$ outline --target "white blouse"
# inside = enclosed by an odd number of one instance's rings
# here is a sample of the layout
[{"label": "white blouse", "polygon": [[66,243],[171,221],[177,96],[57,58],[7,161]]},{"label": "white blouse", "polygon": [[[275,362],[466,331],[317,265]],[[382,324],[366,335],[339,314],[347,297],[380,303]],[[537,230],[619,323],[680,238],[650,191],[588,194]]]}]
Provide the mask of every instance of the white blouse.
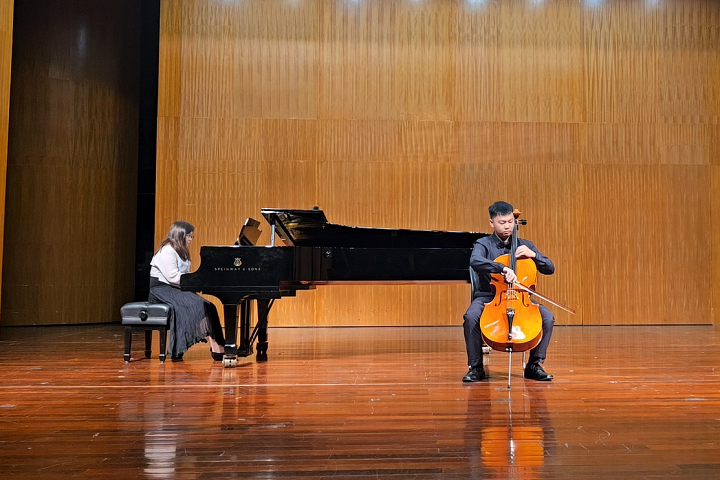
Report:
[{"label": "white blouse", "polygon": [[151,267],[150,276],[156,278],[160,281],[167,284],[178,286],[180,285],[180,276],[190,272],[191,260],[183,260],[178,254],[172,246],[168,244],[163,247],[160,251],[155,254],[150,263]]}]

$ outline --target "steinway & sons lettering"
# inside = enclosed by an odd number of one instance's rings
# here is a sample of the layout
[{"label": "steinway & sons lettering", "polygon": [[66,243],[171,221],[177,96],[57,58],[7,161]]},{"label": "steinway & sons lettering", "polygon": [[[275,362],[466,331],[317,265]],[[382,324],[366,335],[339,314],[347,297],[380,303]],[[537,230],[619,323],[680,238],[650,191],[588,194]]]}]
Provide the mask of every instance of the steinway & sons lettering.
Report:
[{"label": "steinway & sons lettering", "polygon": [[261,270],[260,267],[215,267],[213,271],[220,272],[236,271],[253,272],[258,272]]}]

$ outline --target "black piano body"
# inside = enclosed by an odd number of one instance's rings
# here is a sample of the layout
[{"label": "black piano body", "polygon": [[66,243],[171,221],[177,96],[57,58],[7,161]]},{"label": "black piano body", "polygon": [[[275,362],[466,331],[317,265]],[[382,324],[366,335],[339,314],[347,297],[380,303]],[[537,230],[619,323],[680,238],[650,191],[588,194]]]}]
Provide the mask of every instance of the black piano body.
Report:
[{"label": "black piano body", "polygon": [[[222,301],[226,336],[224,366],[236,366],[237,355],[246,356],[253,354],[253,345],[257,339],[257,361],[267,361],[267,327],[268,315],[275,300],[287,296],[294,296],[298,290],[309,290],[319,285],[342,284],[399,284],[428,283],[435,284],[469,282],[469,260],[474,242],[488,234],[472,232],[438,231],[353,227],[329,223],[323,211],[316,208],[309,210],[281,209],[262,209],[262,214],[273,230],[272,239],[277,235],[284,242],[282,246],[256,246],[259,222],[249,218],[234,246],[202,246],[200,252],[200,266],[197,271],[181,276],[181,289],[213,296]],[[257,303],[257,321],[251,332],[251,301]]]}]

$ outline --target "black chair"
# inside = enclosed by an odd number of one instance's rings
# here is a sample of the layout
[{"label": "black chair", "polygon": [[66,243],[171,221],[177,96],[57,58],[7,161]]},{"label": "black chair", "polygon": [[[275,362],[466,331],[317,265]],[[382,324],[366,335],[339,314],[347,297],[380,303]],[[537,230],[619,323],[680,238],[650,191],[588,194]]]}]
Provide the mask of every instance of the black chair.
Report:
[{"label": "black chair", "polygon": [[165,362],[166,354],[167,331],[169,330],[172,313],[172,306],[161,303],[137,302],[132,302],[121,307],[122,324],[125,328],[124,359],[126,363],[129,362],[130,358],[132,339],[132,332],[135,330],[145,330],[145,358],[151,358],[152,330],[158,330],[160,337],[160,353],[159,358],[161,362]]}]

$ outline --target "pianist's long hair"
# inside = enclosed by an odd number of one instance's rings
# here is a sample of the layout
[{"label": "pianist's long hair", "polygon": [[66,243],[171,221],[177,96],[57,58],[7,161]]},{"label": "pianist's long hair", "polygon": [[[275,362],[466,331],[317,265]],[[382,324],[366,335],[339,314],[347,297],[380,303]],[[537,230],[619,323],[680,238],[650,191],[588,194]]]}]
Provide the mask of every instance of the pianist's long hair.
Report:
[{"label": "pianist's long hair", "polygon": [[171,226],[167,235],[158,248],[158,253],[166,245],[170,245],[184,261],[190,260],[190,254],[187,246],[186,237],[194,231],[194,226],[187,222],[181,221],[176,221]]}]

